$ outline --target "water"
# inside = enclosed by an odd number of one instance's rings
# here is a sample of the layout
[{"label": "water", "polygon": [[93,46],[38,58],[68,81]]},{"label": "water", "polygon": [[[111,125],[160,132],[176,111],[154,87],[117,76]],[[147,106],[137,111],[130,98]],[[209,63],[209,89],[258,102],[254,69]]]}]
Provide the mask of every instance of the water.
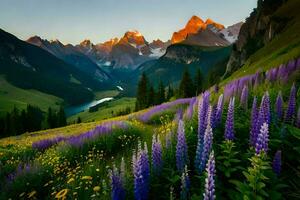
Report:
[{"label": "water", "polygon": [[76,106],[71,106],[66,108],[65,111],[67,117],[71,116],[76,114],[87,110],[91,107],[98,105],[107,101],[110,101],[114,98],[112,97],[107,97],[99,100],[95,100],[91,102],[86,103]]}]

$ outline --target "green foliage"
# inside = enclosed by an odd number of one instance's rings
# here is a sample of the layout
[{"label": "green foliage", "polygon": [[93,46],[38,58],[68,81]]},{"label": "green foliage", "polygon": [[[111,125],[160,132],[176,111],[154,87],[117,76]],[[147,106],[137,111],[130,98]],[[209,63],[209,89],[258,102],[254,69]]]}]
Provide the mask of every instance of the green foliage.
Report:
[{"label": "green foliage", "polygon": [[226,178],[230,178],[232,174],[233,173],[235,173],[239,168],[238,166],[241,160],[237,159],[238,155],[238,153],[235,149],[235,144],[233,141],[225,140],[220,146],[220,156],[217,157],[217,162],[219,162],[217,165],[220,171]]},{"label": "green foliage", "polygon": [[230,181],[236,185],[236,189],[240,192],[240,198],[245,200],[250,199],[263,199],[269,197],[269,196],[266,190],[266,185],[269,178],[266,176],[267,170],[270,170],[270,164],[267,160],[267,158],[266,154],[262,153],[263,154],[255,155],[249,159],[251,163],[251,167],[248,167],[247,171],[243,171],[243,175],[245,176],[246,180],[245,182],[235,181]]}]

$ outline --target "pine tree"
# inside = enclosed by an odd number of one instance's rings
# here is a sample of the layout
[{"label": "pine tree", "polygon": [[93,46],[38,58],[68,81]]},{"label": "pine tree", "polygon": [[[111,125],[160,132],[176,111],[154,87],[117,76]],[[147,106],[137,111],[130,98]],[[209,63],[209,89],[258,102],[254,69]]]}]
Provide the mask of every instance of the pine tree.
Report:
[{"label": "pine tree", "polygon": [[180,83],[179,89],[179,93],[180,97],[187,98],[185,97],[190,97],[194,96],[194,87],[193,82],[188,71],[186,69],[183,75],[182,79]]},{"label": "pine tree", "polygon": [[174,96],[174,92],[172,87],[170,84],[168,87],[167,96],[167,100],[169,100]]},{"label": "pine tree", "polygon": [[78,116],[76,124],[77,123],[78,124],[82,122],[81,118],[79,117]]},{"label": "pine tree", "polygon": [[47,117],[46,121],[47,119],[48,128],[54,128],[56,127],[55,114],[52,110],[51,106],[50,108],[49,106],[47,114]]},{"label": "pine tree", "polygon": [[148,94],[148,107],[151,106],[153,106],[155,103],[155,95],[156,97],[155,91],[153,86],[151,84]]},{"label": "pine tree", "polygon": [[57,117],[57,123],[58,127],[61,127],[67,125],[66,117],[63,107],[61,106],[58,112]]},{"label": "pine tree", "polygon": [[196,73],[195,80],[195,87],[196,93],[197,95],[201,93],[203,89],[203,78],[200,68],[198,68]]},{"label": "pine tree", "polygon": [[148,103],[147,92],[148,94],[148,80],[145,73],[143,73],[140,80],[138,84],[137,95],[136,103],[135,108],[136,110],[140,110],[146,108]]},{"label": "pine tree", "polygon": [[162,81],[161,80],[158,87],[157,98],[157,104],[161,104],[161,103],[165,102],[165,90],[164,85]]}]

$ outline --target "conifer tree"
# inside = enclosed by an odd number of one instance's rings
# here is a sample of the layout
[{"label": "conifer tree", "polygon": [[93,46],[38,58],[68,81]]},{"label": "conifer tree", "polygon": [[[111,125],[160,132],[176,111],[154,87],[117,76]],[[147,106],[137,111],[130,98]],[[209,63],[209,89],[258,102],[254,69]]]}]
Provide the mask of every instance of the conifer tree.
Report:
[{"label": "conifer tree", "polygon": [[203,89],[203,78],[200,68],[198,68],[196,72],[195,81],[195,87],[196,93],[197,95],[201,93]]},{"label": "conifer tree", "polygon": [[185,98],[194,96],[194,85],[189,73],[188,70],[185,70],[185,72],[183,74],[182,80],[181,80],[179,88],[179,96]]},{"label": "conifer tree", "polygon": [[169,100],[174,96],[174,92],[172,87],[170,84],[168,87],[167,96],[167,100]]},{"label": "conifer tree", "polygon": [[150,107],[148,106],[153,106],[155,103],[155,95],[156,97],[155,91],[153,86],[151,85],[149,89],[148,96],[148,105],[146,106]]},{"label": "conifer tree", "polygon": [[165,90],[164,85],[162,81],[160,81],[158,88],[157,97],[157,101],[158,103],[156,104],[160,104],[164,102],[165,102]]},{"label": "conifer tree", "polygon": [[148,103],[147,92],[148,94],[148,80],[145,73],[143,73],[138,84],[137,95],[136,103],[135,108],[136,110],[140,110],[146,108]]},{"label": "conifer tree", "polygon": [[58,112],[57,117],[57,123],[58,127],[61,127],[67,125],[66,117],[63,107],[61,106]]}]

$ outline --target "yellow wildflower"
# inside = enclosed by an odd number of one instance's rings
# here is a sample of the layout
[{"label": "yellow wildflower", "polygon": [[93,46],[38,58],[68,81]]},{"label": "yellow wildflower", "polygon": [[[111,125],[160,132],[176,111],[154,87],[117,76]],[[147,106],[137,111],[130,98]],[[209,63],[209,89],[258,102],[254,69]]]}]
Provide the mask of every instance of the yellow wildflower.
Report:
[{"label": "yellow wildflower", "polygon": [[32,198],[37,192],[35,191],[33,191],[28,194],[28,198]]},{"label": "yellow wildflower", "polygon": [[85,180],[92,180],[92,177],[90,176],[84,176],[80,179]]},{"label": "yellow wildflower", "polygon": [[92,189],[96,192],[99,192],[100,190],[100,186],[96,186]]},{"label": "yellow wildflower", "polygon": [[71,178],[67,181],[67,185],[68,184],[74,181],[76,179],[73,178]]},{"label": "yellow wildflower", "polygon": [[68,189],[63,189],[55,195],[55,198],[60,199],[64,199],[66,196],[68,192]]}]

